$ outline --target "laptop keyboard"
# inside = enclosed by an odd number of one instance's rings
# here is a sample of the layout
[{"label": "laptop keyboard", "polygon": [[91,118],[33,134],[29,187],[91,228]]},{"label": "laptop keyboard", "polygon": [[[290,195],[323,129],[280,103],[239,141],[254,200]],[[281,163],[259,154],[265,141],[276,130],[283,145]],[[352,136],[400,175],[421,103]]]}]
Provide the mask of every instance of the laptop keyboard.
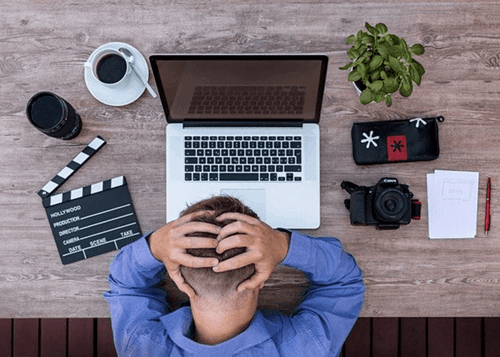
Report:
[{"label": "laptop keyboard", "polygon": [[303,112],[305,93],[305,86],[196,86],[188,112],[190,114],[302,114]]},{"label": "laptop keyboard", "polygon": [[184,159],[185,181],[259,181],[282,182],[296,182],[302,180],[302,136],[184,136]]}]

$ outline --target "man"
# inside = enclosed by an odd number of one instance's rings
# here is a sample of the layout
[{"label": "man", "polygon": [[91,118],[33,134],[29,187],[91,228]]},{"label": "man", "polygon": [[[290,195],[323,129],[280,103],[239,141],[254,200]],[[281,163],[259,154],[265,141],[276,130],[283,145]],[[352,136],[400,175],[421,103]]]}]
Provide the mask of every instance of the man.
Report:
[{"label": "man", "polygon": [[[115,345],[120,356],[316,356],[337,356],[360,312],[364,293],[361,272],[353,258],[342,250],[341,242],[334,238],[312,238],[297,232],[278,231],[259,220],[256,214],[234,198],[220,196],[199,202],[185,210],[178,219],[169,223],[157,231],[123,248],[111,265],[109,278],[110,290],[104,294],[110,306]],[[258,293],[278,263],[303,270],[311,284],[304,299],[290,317],[275,312],[257,311]],[[190,305],[172,312],[166,302],[166,292],[160,285],[166,270],[179,289],[189,295]]]}]

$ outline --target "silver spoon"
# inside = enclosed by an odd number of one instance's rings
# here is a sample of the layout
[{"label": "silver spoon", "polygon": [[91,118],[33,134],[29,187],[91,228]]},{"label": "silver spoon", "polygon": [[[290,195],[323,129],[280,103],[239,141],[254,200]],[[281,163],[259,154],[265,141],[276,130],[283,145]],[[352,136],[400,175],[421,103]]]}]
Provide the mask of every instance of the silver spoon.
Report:
[{"label": "silver spoon", "polygon": [[119,48],[119,51],[123,54],[135,73],[145,86],[153,98],[157,98],[157,95],[147,82],[140,74],[137,69],[134,65],[134,58],[131,52],[127,49],[122,47],[123,48]]}]

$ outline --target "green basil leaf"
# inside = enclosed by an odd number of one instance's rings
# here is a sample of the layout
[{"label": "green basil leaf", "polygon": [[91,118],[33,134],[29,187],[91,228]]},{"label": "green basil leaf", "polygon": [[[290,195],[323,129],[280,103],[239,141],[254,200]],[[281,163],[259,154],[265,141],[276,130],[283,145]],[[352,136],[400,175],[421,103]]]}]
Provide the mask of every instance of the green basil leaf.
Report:
[{"label": "green basil leaf", "polygon": [[425,50],[425,49],[422,45],[418,44],[414,44],[411,49],[411,52],[416,55],[420,55],[424,54]]},{"label": "green basil leaf", "polygon": [[401,62],[392,56],[389,56],[389,65],[394,71],[399,72],[401,71]]},{"label": "green basil leaf", "polygon": [[411,57],[412,58],[409,47],[408,48],[407,42],[403,39],[401,39],[401,43],[403,52],[402,54],[406,61],[410,61]]},{"label": "green basil leaf", "polygon": [[372,71],[373,71],[379,67],[380,67],[383,62],[383,57],[379,55],[374,55],[376,56],[373,56],[369,64],[369,70]]},{"label": "green basil leaf", "polygon": [[397,36],[393,34],[390,34],[386,36],[391,39],[389,40],[392,41],[392,44],[397,46],[400,45],[400,38]]},{"label": "green basil leaf", "polygon": [[414,64],[410,64],[409,67],[409,72],[412,79],[417,85],[420,85],[421,83],[421,77],[417,69],[416,69]]},{"label": "green basil leaf", "polygon": [[393,93],[397,91],[399,89],[399,85],[398,81],[394,78],[393,77],[389,77],[389,78],[384,79],[383,83],[385,92],[389,93]]},{"label": "green basil leaf", "polygon": [[412,66],[413,65],[420,75],[421,76],[423,76],[425,74],[425,70],[421,64],[417,61],[413,59],[411,62]]},{"label": "green basil leaf", "polygon": [[392,104],[392,97],[389,93],[389,95],[386,95],[384,99],[385,99],[386,104],[389,108]]},{"label": "green basil leaf", "polygon": [[375,99],[373,100],[377,103],[379,103],[383,101],[386,94],[387,93],[381,92],[375,94]]},{"label": "green basil leaf", "polygon": [[346,70],[354,66],[356,64],[352,62],[344,66],[338,68],[342,70]]},{"label": "green basil leaf", "polygon": [[403,52],[404,52],[400,46],[393,45],[395,46],[390,46],[388,51],[389,55],[396,58],[400,58],[403,54]]},{"label": "green basil leaf", "polygon": [[386,74],[385,70],[381,70],[380,74],[380,78],[384,80],[386,80],[388,77],[387,72]]},{"label": "green basil leaf", "polygon": [[379,68],[379,69],[376,70],[370,73],[370,77],[372,81],[372,82],[378,80],[380,77],[382,71],[383,70]]},{"label": "green basil leaf", "polygon": [[399,91],[401,95],[405,97],[409,97],[412,93],[413,89],[413,86],[411,78],[408,77],[410,76],[403,76],[402,79],[401,86]]},{"label": "green basil leaf", "polygon": [[352,48],[350,50],[349,49],[347,53],[349,58],[349,59],[354,60],[358,58],[359,58],[359,53],[356,49]]},{"label": "green basil leaf", "polygon": [[389,57],[389,55],[388,46],[383,44],[379,44],[377,47],[376,51],[378,51],[378,52],[384,59],[388,59]]},{"label": "green basil leaf", "polygon": [[382,23],[379,23],[375,25],[375,28],[380,32],[378,33],[383,34],[387,33],[388,29],[386,25]]},{"label": "green basil leaf", "polygon": [[357,68],[356,69],[350,72],[347,79],[349,80],[347,81],[354,82],[358,80],[361,79],[361,75],[358,73]]},{"label": "green basil leaf", "polygon": [[369,43],[374,43],[375,41],[375,37],[371,35],[367,34],[363,37],[363,39],[364,43],[368,44]]},{"label": "green basil leaf", "polygon": [[346,44],[348,44],[353,43],[356,39],[357,38],[353,35],[350,35],[346,40]]},{"label": "green basil leaf", "polygon": [[360,102],[363,104],[367,104],[373,101],[374,97],[374,95],[370,89],[368,88],[367,88],[361,93],[360,98]]},{"label": "green basil leaf", "polygon": [[365,64],[363,63],[359,63],[357,67],[357,70],[361,77],[365,77],[367,74],[367,68]]},{"label": "green basil leaf", "polygon": [[383,81],[377,80],[370,84],[370,89],[375,93],[380,92],[383,88]]},{"label": "green basil leaf", "polygon": [[371,25],[366,22],[365,25],[365,26],[370,33],[375,36],[378,36],[379,32],[376,28],[372,27]]}]

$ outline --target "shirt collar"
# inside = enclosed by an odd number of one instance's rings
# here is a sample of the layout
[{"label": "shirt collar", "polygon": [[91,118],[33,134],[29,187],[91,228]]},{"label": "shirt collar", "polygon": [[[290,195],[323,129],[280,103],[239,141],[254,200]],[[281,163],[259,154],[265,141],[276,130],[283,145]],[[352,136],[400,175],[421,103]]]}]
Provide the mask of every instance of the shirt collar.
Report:
[{"label": "shirt collar", "polygon": [[204,345],[192,340],[188,336],[190,327],[192,323],[192,313],[190,307],[183,307],[160,318],[166,329],[169,336],[176,345],[182,349],[194,354],[199,354],[205,356],[220,356],[231,355],[259,344],[272,337],[281,327],[281,325],[264,318],[261,312],[257,311],[251,323],[247,329],[238,335],[222,343],[212,346]]}]

